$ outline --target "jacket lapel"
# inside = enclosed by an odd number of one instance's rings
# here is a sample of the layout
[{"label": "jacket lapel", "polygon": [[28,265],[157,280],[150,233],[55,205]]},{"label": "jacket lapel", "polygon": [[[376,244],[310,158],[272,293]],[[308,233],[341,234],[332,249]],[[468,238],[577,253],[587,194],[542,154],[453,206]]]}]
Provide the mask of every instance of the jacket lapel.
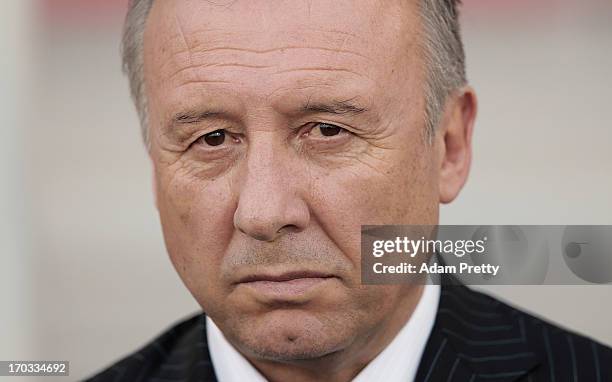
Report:
[{"label": "jacket lapel", "polygon": [[524,317],[517,311],[490,297],[470,290],[451,277],[443,277],[441,281],[442,289],[436,320],[417,373],[416,381],[514,381],[523,376],[540,363],[538,356],[529,350],[526,338]]}]

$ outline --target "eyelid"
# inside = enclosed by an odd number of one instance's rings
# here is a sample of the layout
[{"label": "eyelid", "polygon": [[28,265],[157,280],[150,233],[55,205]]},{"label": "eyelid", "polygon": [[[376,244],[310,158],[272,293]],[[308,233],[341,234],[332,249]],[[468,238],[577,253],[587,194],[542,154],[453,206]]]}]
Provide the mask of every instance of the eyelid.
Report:
[{"label": "eyelid", "polygon": [[225,129],[215,129],[213,130],[204,132],[200,131],[197,132],[193,134],[192,139],[190,143],[190,145],[196,144],[198,141],[202,139],[207,135],[217,131],[221,131]]},{"label": "eyelid", "polygon": [[[310,122],[305,125],[305,133],[307,133],[311,131],[318,126],[318,125],[323,124],[334,126],[341,128],[344,132],[353,134],[353,132],[351,128],[343,124],[335,122],[322,121],[319,121],[315,122]],[[302,134],[299,135],[303,135],[303,132]]]},{"label": "eyelid", "polygon": [[227,146],[227,142],[235,143],[236,137],[240,135],[239,133],[232,132],[227,129],[223,128],[218,128],[213,130],[205,132],[201,132],[194,134],[194,138],[189,144],[189,148],[195,145],[206,136],[212,133],[219,131],[223,131],[225,134],[225,139],[231,141],[225,141],[220,145],[216,146],[212,146],[205,143],[205,142],[200,144],[210,150],[220,149]]}]

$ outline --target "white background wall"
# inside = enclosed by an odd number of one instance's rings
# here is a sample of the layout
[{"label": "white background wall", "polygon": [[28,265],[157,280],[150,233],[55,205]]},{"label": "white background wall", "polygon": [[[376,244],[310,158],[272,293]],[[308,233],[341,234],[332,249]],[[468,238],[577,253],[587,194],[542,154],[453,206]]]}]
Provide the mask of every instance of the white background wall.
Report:
[{"label": "white background wall", "polygon": [[[123,14],[114,11],[84,23],[82,13],[72,18],[50,17],[24,0],[11,0],[0,3],[1,26],[15,32],[0,32],[1,55],[0,120],[0,200],[1,258],[0,359],[70,359],[72,380],[80,379],[139,346],[178,319],[198,309],[167,260],[151,192],[149,164],[140,143],[136,116],[129,101],[127,83],[120,71],[118,43]],[[466,1],[463,21],[469,76],[480,97],[480,113],[475,133],[474,163],[469,183],[458,200],[442,209],[442,224],[612,224],[612,170],[610,93],[612,89],[612,9],[608,1],[546,1],[546,6],[525,8],[529,2],[492,2]],[[493,293],[531,311],[612,345],[612,286],[490,287]]]},{"label": "white background wall", "polygon": [[0,55],[0,205],[0,360],[8,360],[20,356],[27,356],[28,352],[34,345],[34,338],[31,332],[33,322],[30,309],[33,301],[29,265],[33,254],[28,247],[28,236],[30,232],[26,218],[27,201],[23,198],[24,190],[24,177],[23,154],[21,147],[24,131],[21,119],[25,111],[23,107],[27,96],[22,86],[27,83],[30,38],[28,25],[29,1],[11,1],[0,6],[0,46],[2,52],[12,52]]}]

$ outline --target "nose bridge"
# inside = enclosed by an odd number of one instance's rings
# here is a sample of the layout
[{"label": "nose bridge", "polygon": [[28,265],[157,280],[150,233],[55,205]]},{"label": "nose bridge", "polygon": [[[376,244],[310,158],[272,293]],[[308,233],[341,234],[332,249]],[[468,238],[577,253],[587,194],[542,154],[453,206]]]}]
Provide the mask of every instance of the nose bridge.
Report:
[{"label": "nose bridge", "polygon": [[240,199],[246,200],[250,199],[257,200],[259,203],[267,201],[276,201],[276,203],[268,203],[278,208],[278,201],[284,198],[288,188],[290,175],[287,171],[289,156],[286,149],[276,138],[272,132],[262,132],[260,137],[254,139],[250,142],[244,170],[242,174],[243,178],[242,188],[240,194]]},{"label": "nose bridge", "polygon": [[249,143],[248,152],[240,172],[238,203],[234,217],[234,224],[236,229],[258,240],[273,241],[285,232],[302,230],[307,224],[309,219],[308,210],[305,201],[301,199],[300,182],[293,179],[292,160],[291,151],[284,140],[271,131],[260,131],[252,137]]}]

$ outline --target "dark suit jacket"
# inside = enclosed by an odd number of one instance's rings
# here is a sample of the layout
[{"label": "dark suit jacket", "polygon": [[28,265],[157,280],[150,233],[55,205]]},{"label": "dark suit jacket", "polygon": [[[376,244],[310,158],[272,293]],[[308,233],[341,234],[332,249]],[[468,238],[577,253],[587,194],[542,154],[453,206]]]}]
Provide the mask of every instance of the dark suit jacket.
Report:
[{"label": "dark suit jacket", "polygon": [[[612,350],[592,340],[565,330],[525,313],[489,296],[473,291],[463,285],[452,285],[447,281],[443,284],[436,320],[417,373],[416,381],[554,381],[595,381],[612,382]],[[87,381],[93,382],[114,381],[136,382],[141,381],[161,382],[182,381],[216,381],[215,375],[207,344],[204,314],[200,314],[176,325],[140,350],[122,360]]]}]

